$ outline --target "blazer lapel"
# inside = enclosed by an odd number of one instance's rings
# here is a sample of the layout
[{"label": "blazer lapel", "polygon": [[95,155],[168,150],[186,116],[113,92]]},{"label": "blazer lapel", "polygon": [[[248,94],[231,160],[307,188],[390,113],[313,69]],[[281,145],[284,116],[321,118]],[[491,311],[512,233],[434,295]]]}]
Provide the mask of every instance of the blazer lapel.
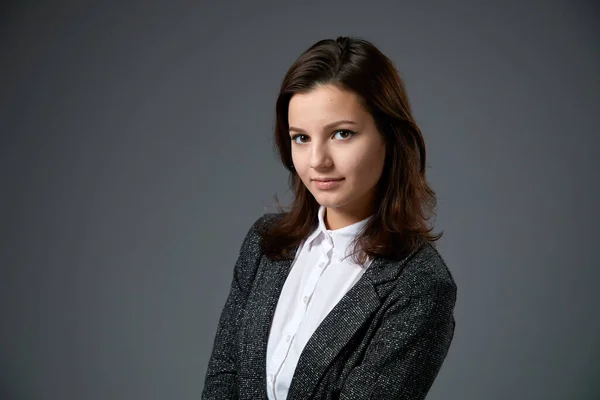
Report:
[{"label": "blazer lapel", "polygon": [[333,360],[361,326],[368,322],[370,316],[378,310],[381,304],[380,296],[386,297],[387,293],[378,293],[378,286],[383,283],[397,278],[408,261],[420,249],[416,249],[400,261],[389,260],[381,257],[376,258],[361,278],[345,295],[319,325],[307,343],[300,356],[288,393],[287,400],[303,400],[309,398],[317,386],[319,381]]},{"label": "blazer lapel", "polygon": [[[371,279],[365,274],[346,294],[323,320],[309,340],[301,353],[288,393],[287,400],[299,399],[303,400],[309,398],[312,392],[317,386],[319,380],[340,350],[345,346],[355,333],[379,307],[381,302]],[[382,264],[384,260],[376,259],[371,267],[379,268],[378,264]]]},{"label": "blazer lapel", "polygon": [[266,398],[266,358],[268,339],[271,325],[279,297],[292,265],[292,260],[276,261],[270,260],[263,256],[251,295],[246,306],[245,319],[241,325],[245,327],[241,342],[243,346],[240,361],[240,371],[244,371],[242,379],[247,384],[242,384],[241,393],[246,398]]}]

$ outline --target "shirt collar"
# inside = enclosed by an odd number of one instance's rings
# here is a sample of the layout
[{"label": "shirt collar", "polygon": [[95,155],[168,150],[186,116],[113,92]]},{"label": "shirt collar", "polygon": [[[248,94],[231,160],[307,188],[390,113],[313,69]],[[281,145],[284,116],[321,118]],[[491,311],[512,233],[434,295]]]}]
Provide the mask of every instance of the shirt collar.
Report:
[{"label": "shirt collar", "polygon": [[312,245],[312,242],[318,237],[320,233],[325,232],[326,232],[326,229],[324,221],[324,216],[325,208],[321,205],[318,211],[318,225],[311,235],[307,238],[306,243],[308,245]]},{"label": "shirt collar", "polygon": [[324,206],[320,206],[318,213],[318,225],[314,232],[307,238],[306,243],[311,246],[316,238],[320,235],[333,246],[334,256],[337,261],[340,261],[349,256],[350,249],[348,247],[352,241],[360,232],[367,223],[371,217],[368,217],[355,223],[339,229],[333,230],[326,229],[324,218],[326,209]]}]

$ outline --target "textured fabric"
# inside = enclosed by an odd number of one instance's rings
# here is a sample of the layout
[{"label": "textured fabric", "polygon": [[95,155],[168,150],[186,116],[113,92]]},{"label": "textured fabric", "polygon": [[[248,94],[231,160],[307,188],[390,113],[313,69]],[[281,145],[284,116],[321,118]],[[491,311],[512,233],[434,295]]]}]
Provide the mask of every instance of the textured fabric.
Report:
[{"label": "textured fabric", "polygon": [[267,348],[267,393],[269,400],[285,400],[298,360],[305,345],[323,319],[364,273],[368,265],[355,264],[350,256],[352,249],[351,243],[367,222],[369,218],[337,230],[327,230],[324,220],[326,209],[321,206],[318,213],[318,225],[315,230],[299,248],[279,298],[271,327]]},{"label": "textured fabric", "polygon": [[[288,392],[287,400],[326,399],[424,399],[440,369],[452,341],[455,325],[453,313],[456,297],[456,286],[450,272],[438,252],[430,244],[425,244],[400,262],[377,257],[360,279],[343,297],[323,320],[305,346],[298,361]],[[278,300],[293,260],[273,261],[261,254],[257,224],[274,223],[279,214],[267,214],[259,219],[252,227],[244,240],[233,274],[231,288],[220,318],[206,375],[202,399],[267,399],[266,386],[266,352],[270,327]]]}]

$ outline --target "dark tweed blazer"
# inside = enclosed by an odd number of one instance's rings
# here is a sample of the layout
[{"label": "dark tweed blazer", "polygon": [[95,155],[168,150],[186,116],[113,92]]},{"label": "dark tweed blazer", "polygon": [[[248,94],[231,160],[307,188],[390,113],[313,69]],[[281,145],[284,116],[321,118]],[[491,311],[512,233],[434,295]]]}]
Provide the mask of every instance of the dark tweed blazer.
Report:
[{"label": "dark tweed blazer", "polygon": [[[453,337],[455,325],[453,313],[457,289],[452,276],[438,252],[430,244],[425,244],[402,261],[392,261],[377,257],[358,281],[324,319],[306,345],[300,356],[288,393],[287,400],[326,399],[424,399],[446,356]],[[267,399],[266,386],[266,351],[270,327],[279,296],[293,261],[272,261],[261,254],[256,224],[271,222],[278,214],[267,214],[257,220],[246,236],[234,269],[230,291],[220,318],[206,375],[202,399]]]}]

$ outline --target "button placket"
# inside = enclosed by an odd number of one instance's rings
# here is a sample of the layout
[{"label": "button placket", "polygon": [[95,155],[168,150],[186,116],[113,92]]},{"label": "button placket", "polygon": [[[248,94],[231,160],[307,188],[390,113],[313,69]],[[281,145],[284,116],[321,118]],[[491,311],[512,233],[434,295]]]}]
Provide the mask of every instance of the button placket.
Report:
[{"label": "button placket", "polygon": [[[316,267],[312,268],[306,281],[304,286],[304,290],[300,294],[296,308],[293,312],[293,317],[283,329],[280,341],[273,355],[272,362],[278,366],[277,371],[281,369],[285,363],[294,338],[306,316],[308,309],[308,305],[316,289],[317,285],[327,266],[332,263],[333,251],[333,245],[330,238],[327,238],[322,249],[322,252],[319,258]],[[270,382],[274,387],[275,377],[279,372],[271,371]]]},{"label": "button placket", "polygon": [[318,268],[313,268],[307,280],[303,294],[305,296],[312,295],[316,287],[318,281],[320,277],[324,270],[324,268],[327,264],[327,262],[321,258],[318,264]]},{"label": "button placket", "polygon": [[274,364],[280,366],[283,360],[282,358],[283,356],[283,352],[281,346],[279,346],[276,351],[276,352],[273,357],[273,360]]},{"label": "button placket", "polygon": [[282,339],[274,356],[274,362],[278,365],[282,365],[289,351],[293,337],[298,330],[305,317],[309,300],[316,288],[318,282],[324,270],[324,267],[329,264],[328,252],[320,257],[318,266],[320,268],[314,268],[311,272],[301,296],[302,300],[298,307],[295,311],[292,319],[284,329]]}]

